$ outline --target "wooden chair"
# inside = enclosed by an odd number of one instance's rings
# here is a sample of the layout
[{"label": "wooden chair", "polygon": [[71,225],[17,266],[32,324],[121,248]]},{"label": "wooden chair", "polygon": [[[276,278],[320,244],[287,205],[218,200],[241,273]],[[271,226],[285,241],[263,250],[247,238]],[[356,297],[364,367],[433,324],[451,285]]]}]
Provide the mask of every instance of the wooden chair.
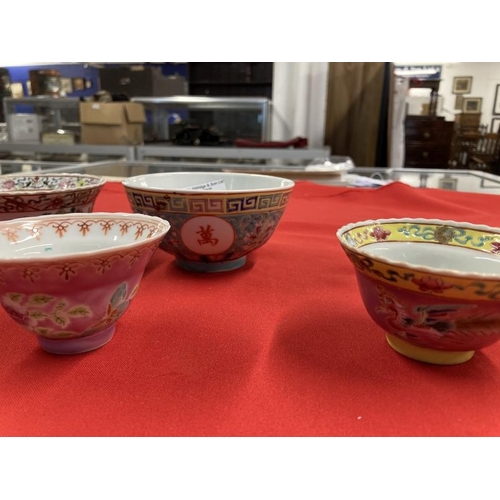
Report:
[{"label": "wooden chair", "polygon": [[475,170],[481,170],[498,175],[500,172],[500,134],[488,133],[482,136],[477,142],[476,146],[471,153],[470,162],[468,168]]},{"label": "wooden chair", "polygon": [[482,136],[481,132],[477,128],[474,130],[463,130],[459,129],[455,130],[452,141],[449,165],[451,168],[460,169],[468,169],[471,161],[472,153],[477,149],[477,145]]}]

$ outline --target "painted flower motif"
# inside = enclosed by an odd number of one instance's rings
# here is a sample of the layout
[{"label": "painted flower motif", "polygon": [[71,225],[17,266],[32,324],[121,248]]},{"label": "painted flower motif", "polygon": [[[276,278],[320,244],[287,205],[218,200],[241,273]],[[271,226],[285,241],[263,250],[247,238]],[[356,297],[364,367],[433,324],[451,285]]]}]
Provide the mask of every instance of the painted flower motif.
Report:
[{"label": "painted flower motif", "polygon": [[246,233],[244,239],[246,243],[252,242],[262,237],[264,227],[264,223],[262,220],[258,220],[254,223],[249,225],[246,229]]},{"label": "painted flower motif", "polygon": [[121,236],[123,236],[128,233],[128,229],[132,226],[132,223],[128,222],[124,222],[120,224],[120,230]]},{"label": "painted flower motif", "polygon": [[65,265],[57,266],[57,269],[61,270],[60,271],[59,276],[64,276],[65,280],[69,280],[70,275],[75,275],[76,273],[75,268],[78,266],[74,264],[63,264]]},{"label": "painted flower motif", "polygon": [[101,227],[105,235],[109,232],[114,225],[114,223],[110,221],[103,221],[105,222],[101,222]]},{"label": "painted flower motif", "polygon": [[5,232],[3,233],[7,238],[8,241],[17,242],[18,240],[18,232],[16,229],[8,228],[7,228]]},{"label": "painted flower motif", "polygon": [[112,259],[113,258],[108,258],[104,259],[97,259],[94,263],[97,269],[97,272],[104,274],[107,270],[111,269]]},{"label": "painted flower motif", "polygon": [[92,225],[93,224],[87,221],[85,221],[83,222],[78,224],[79,228],[80,228],[79,230],[85,237],[88,232],[89,232]]},{"label": "painted flower motif", "polygon": [[13,180],[9,179],[8,179],[2,182],[2,188],[6,190],[10,190],[15,188],[15,183]]},{"label": "painted flower motif", "polygon": [[39,269],[37,268],[28,268],[23,271],[23,278],[31,281],[32,282],[39,278]]},{"label": "painted flower motif", "polygon": [[58,234],[59,237],[63,237],[63,236],[66,232],[68,228],[69,224],[62,223],[58,223],[52,226],[55,230],[56,234]]},{"label": "painted flower motif", "polygon": [[377,226],[370,232],[370,236],[376,238],[377,241],[386,240],[387,238],[391,233],[390,231],[387,231],[382,228],[383,227]]},{"label": "painted flower motif", "polygon": [[36,227],[33,227],[29,229],[29,230],[33,237],[34,237],[38,240],[40,240],[41,235],[41,231],[40,229]]},{"label": "painted flower motif", "polygon": [[24,311],[18,307],[13,307],[4,305],[4,308],[7,313],[12,319],[23,326],[30,327],[35,325],[37,323]]},{"label": "painted flower motif", "polygon": [[445,282],[440,278],[430,276],[426,276],[421,278],[413,278],[412,282],[418,286],[420,291],[434,293],[441,293],[448,289],[453,288],[453,285],[449,284]]},{"label": "painted flower motif", "polygon": [[495,253],[500,253],[500,242],[492,242],[491,245],[492,249],[491,252],[497,254]]},{"label": "painted flower motif", "polygon": [[141,237],[142,237],[142,235],[147,226],[144,224],[137,224],[137,227],[135,235],[135,240],[136,240]]},{"label": "painted flower motif", "polygon": [[11,317],[15,321],[23,326],[31,327],[37,324],[35,319],[31,318],[27,310],[19,304],[23,297],[21,294],[8,294],[2,297],[2,304],[5,310]]},{"label": "painted flower motif", "polygon": [[66,329],[73,319],[79,320],[82,318],[94,316],[89,306],[82,304],[70,304],[64,299],[57,299],[55,296],[38,293],[30,295],[26,295],[19,293],[8,293],[1,297],[1,301],[2,305],[6,311],[15,321],[28,329],[48,338],[55,338],[69,336],[79,336],[78,332],[70,332]]},{"label": "painted flower motif", "polygon": [[130,254],[129,259],[129,264],[131,268],[137,261],[140,257],[142,252],[138,250],[135,250]]},{"label": "painted flower motif", "polygon": [[124,313],[128,307],[129,303],[136,294],[138,286],[135,287],[127,300],[127,283],[122,283],[115,291],[108,304],[105,317],[100,321],[92,326],[88,331],[96,331],[107,328],[117,321]]},{"label": "painted flower motif", "polygon": [[357,247],[358,245],[358,243],[356,241],[350,234],[346,233],[344,236],[344,238],[348,245],[353,247]]}]

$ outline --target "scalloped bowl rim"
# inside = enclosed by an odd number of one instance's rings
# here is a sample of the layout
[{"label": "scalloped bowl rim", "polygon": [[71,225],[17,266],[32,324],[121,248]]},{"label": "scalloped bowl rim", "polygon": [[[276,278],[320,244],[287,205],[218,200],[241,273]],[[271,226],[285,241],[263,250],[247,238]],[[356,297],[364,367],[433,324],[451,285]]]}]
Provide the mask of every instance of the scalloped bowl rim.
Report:
[{"label": "scalloped bowl rim", "polygon": [[459,228],[471,229],[492,232],[497,232],[500,238],[500,228],[491,226],[451,220],[416,218],[389,218],[360,221],[344,225],[336,231],[336,235],[341,245],[349,250],[372,259],[389,265],[393,265],[420,272],[442,276],[448,276],[458,278],[463,278],[480,279],[494,281],[500,281],[500,274],[458,271],[453,269],[437,268],[421,265],[410,264],[406,262],[379,256],[375,256],[368,251],[362,249],[370,246],[370,245],[360,248],[353,247],[345,243],[342,238],[343,234],[352,229],[358,227],[388,223],[420,223],[453,226]]},{"label": "scalloped bowl rim", "polygon": [[9,178],[38,177],[46,177],[61,178],[68,177],[85,178],[98,180],[98,182],[94,184],[85,186],[78,186],[66,189],[57,188],[41,189],[28,189],[2,190],[0,187],[0,196],[19,196],[37,194],[53,194],[70,193],[76,191],[90,190],[103,187],[107,181],[104,177],[90,174],[68,173],[30,173],[22,173],[6,174],[0,175],[0,179]]},{"label": "scalloped bowl rim", "polygon": [[[130,177],[122,181],[122,185],[126,188],[142,191],[160,193],[172,193],[188,195],[198,195],[201,193],[226,195],[230,194],[261,193],[287,190],[295,187],[295,182],[289,179],[272,175],[243,173],[235,172],[199,172],[193,171],[189,172],[160,172],[152,174],[146,174]],[[229,189],[196,190],[185,188],[161,187],[151,187],[138,185],[134,184],[141,179],[148,179],[179,176],[194,177],[197,175],[204,176],[224,178],[236,177],[252,179],[264,179],[276,182],[281,180],[283,185],[263,188]],[[195,182],[199,184],[200,180]]]},{"label": "scalloped bowl rim", "polygon": [[23,264],[32,263],[36,261],[42,262],[61,261],[65,261],[76,258],[90,258],[103,255],[110,252],[114,252],[118,249],[132,249],[165,237],[171,227],[168,221],[157,216],[153,216],[135,213],[113,212],[93,212],[91,213],[56,214],[22,218],[18,218],[4,221],[0,221],[0,231],[7,226],[34,223],[49,220],[62,220],[62,221],[94,218],[103,220],[117,218],[142,221],[151,223],[156,222],[159,228],[165,228],[158,231],[158,233],[150,238],[145,239],[128,243],[121,243],[96,250],[78,251],[61,254],[53,256],[46,256],[42,258],[38,255],[30,257],[23,256],[17,257],[11,254],[7,255],[0,255],[0,265],[7,264]]}]

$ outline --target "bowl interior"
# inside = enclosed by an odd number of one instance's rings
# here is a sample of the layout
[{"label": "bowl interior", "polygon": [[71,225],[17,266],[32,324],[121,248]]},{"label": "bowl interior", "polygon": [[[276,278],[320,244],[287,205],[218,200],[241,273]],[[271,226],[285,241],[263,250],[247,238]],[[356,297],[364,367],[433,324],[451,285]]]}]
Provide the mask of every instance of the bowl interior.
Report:
[{"label": "bowl interior", "polygon": [[0,262],[5,261],[9,262],[30,259],[49,259],[57,257],[96,252],[112,248],[138,245],[147,240],[166,233],[169,227],[168,222],[155,217],[125,214],[95,214],[73,214],[69,216],[41,216],[34,219],[21,219],[0,223]]},{"label": "bowl interior", "polygon": [[373,243],[363,248],[364,252],[375,257],[382,257],[394,261],[403,262],[411,265],[428,267],[439,270],[451,270],[467,272],[475,272],[500,275],[500,256],[472,249],[426,243],[398,242],[390,242],[388,243]]},{"label": "bowl interior", "polygon": [[274,176],[221,172],[176,172],[174,173],[162,173],[145,175],[132,177],[123,181],[124,187],[162,191],[163,190],[174,190],[178,192],[207,191],[218,192],[256,191],[289,188],[294,187],[294,182],[290,180]]},{"label": "bowl interior", "polygon": [[0,194],[5,193],[39,191],[60,191],[96,187],[100,186],[105,183],[105,179],[96,176],[80,174],[8,174],[10,175],[0,176]]},{"label": "bowl interior", "polygon": [[493,276],[500,276],[500,229],[466,223],[460,223],[452,221],[403,219],[388,219],[386,220],[369,221],[352,224],[340,229],[337,234],[342,244],[348,248],[383,261],[400,265],[439,271],[449,271],[457,273],[478,274],[485,274]]}]

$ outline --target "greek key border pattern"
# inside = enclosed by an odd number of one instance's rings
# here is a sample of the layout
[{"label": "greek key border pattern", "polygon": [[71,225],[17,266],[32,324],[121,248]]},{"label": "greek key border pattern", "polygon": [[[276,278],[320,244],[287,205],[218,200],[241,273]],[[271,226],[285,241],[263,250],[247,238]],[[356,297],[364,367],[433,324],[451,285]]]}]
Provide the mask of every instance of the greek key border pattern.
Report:
[{"label": "greek key border pattern", "polygon": [[129,202],[134,209],[141,211],[147,209],[151,209],[163,212],[198,214],[233,214],[260,211],[266,211],[283,208],[288,204],[292,189],[286,191],[268,192],[262,194],[219,196],[221,195],[188,195],[170,195],[146,193],[140,191],[128,190],[127,195]]}]

